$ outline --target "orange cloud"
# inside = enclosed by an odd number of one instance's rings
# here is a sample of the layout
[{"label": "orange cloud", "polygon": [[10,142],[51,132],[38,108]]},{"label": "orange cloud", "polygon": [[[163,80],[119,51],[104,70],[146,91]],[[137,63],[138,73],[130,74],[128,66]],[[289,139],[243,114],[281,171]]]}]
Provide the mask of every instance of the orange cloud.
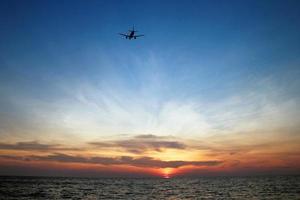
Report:
[{"label": "orange cloud", "polygon": [[[0,143],[0,165],[2,170],[1,174],[8,174],[9,171],[22,171],[19,167],[28,168],[34,171],[37,167],[41,170],[50,170],[67,171],[75,168],[82,173],[87,170],[91,169],[96,173],[101,174],[105,171],[117,170],[119,174],[133,174],[145,172],[145,174],[152,174],[163,177],[204,175],[231,174],[264,173],[275,171],[287,173],[294,173],[300,170],[300,156],[297,138],[293,141],[289,140],[273,139],[268,142],[265,140],[253,144],[252,142],[245,142],[245,138],[251,137],[247,135],[242,138],[238,135],[231,138],[223,138],[222,140],[216,137],[201,141],[193,140],[181,140],[178,138],[167,136],[162,137],[153,135],[138,135],[125,139],[102,141],[84,143],[76,148],[58,144],[51,144],[41,143],[37,141],[31,141],[11,143]],[[4,168],[8,169],[5,173]]]}]

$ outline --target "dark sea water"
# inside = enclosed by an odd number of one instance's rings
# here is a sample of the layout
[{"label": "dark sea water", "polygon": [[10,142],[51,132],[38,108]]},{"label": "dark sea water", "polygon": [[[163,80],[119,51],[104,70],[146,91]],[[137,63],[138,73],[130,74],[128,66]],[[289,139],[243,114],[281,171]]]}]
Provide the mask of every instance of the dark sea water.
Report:
[{"label": "dark sea water", "polygon": [[276,177],[225,177],[203,178],[185,178],[163,179],[148,179],[96,178],[66,178],[32,177],[0,177],[0,199],[4,200],[17,199],[15,200],[30,199],[86,199],[90,200],[103,199],[136,199],[140,200],[145,199],[166,199],[170,200],[185,199],[300,199],[300,176],[280,176]]}]

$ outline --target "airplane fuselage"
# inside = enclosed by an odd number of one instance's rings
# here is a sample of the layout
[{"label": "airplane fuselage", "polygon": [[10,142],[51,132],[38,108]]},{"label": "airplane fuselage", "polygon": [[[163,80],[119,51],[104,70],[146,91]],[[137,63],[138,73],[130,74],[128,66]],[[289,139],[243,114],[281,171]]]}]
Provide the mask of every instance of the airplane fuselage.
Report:
[{"label": "airplane fuselage", "polygon": [[133,39],[134,37],[134,33],[136,32],[132,31],[131,31],[128,37],[128,39]]}]

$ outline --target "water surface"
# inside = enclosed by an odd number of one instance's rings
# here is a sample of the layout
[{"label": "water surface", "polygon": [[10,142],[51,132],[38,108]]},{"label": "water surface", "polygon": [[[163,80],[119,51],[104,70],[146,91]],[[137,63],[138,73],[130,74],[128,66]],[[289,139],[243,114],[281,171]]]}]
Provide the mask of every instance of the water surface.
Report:
[{"label": "water surface", "polygon": [[89,200],[104,199],[166,199],[170,200],[185,199],[300,199],[300,176],[280,176],[276,177],[224,177],[202,178],[181,178],[163,179],[105,178],[66,178],[44,177],[0,177],[0,199],[7,200],[14,199],[18,200],[41,199],[85,199]]}]

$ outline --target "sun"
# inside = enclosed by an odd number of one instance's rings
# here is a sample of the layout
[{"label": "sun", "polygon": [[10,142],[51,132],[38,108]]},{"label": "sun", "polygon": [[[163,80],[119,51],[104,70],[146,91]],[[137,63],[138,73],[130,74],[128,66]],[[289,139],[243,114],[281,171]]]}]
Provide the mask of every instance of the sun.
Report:
[{"label": "sun", "polygon": [[174,169],[173,171],[173,168],[163,168],[162,171],[163,178],[168,179],[172,177]]}]

